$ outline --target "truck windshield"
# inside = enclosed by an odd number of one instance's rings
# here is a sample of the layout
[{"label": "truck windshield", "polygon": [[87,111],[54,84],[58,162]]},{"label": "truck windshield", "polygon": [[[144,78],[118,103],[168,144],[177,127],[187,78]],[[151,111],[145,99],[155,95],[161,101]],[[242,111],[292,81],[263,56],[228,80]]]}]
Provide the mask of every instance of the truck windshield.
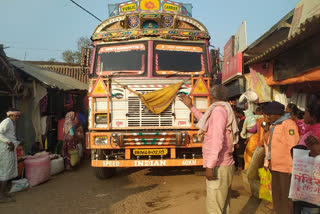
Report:
[{"label": "truck windshield", "polygon": [[157,44],[155,48],[155,55],[156,59],[155,66],[155,70],[157,74],[170,74],[178,72],[182,74],[186,74],[191,72],[195,72],[204,73],[205,71],[203,52],[202,47],[196,46],[187,46],[175,45]]},{"label": "truck windshield", "polygon": [[96,73],[102,75],[109,75],[113,74],[122,75],[139,75],[144,73],[145,67],[146,48],[144,44],[129,44],[131,45],[103,46],[97,50],[98,52],[96,68]]}]

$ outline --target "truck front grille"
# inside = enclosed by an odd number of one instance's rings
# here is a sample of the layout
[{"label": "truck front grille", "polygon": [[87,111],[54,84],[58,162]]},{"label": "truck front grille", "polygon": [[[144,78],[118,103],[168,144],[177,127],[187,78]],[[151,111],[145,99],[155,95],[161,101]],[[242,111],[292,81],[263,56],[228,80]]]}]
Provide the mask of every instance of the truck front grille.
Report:
[{"label": "truck front grille", "polygon": [[173,122],[173,117],[172,113],[173,111],[172,102],[170,105],[167,109],[160,114],[155,114],[150,111],[141,101],[139,97],[135,96],[130,96],[132,97],[128,97],[128,126],[131,127],[142,127],[155,126],[157,127],[172,126]]}]

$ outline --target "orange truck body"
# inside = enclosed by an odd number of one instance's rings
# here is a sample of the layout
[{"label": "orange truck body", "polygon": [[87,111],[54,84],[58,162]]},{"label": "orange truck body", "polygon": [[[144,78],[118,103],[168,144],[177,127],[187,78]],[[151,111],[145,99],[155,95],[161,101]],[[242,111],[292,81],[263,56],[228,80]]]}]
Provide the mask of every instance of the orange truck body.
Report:
[{"label": "orange truck body", "polygon": [[89,93],[89,130],[86,134],[86,148],[91,150],[91,166],[98,168],[144,167],[193,166],[202,166],[202,141],[197,135],[196,120],[188,108],[176,96],[168,108],[160,114],[155,114],[149,111],[133,91],[143,94],[164,88],[173,84],[184,81],[177,93],[191,94],[195,106],[204,112],[209,105],[209,93],[211,68],[209,50],[209,35],[205,27],[198,21],[188,16],[182,14],[183,4],[162,0],[154,0],[150,1],[156,8],[145,10],[145,1],[138,0],[120,4],[118,14],[107,19],[98,26],[92,35],[93,47]]}]

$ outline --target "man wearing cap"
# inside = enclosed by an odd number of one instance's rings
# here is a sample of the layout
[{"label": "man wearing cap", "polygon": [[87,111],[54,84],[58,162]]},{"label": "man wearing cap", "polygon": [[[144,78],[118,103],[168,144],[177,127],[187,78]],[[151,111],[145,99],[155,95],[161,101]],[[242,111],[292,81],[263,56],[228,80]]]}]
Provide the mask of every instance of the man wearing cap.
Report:
[{"label": "man wearing cap", "polygon": [[16,148],[21,142],[17,140],[15,133],[15,121],[20,117],[20,111],[14,109],[10,109],[7,113],[7,118],[3,120],[0,124],[0,203],[13,202],[14,200],[8,194],[8,182],[9,180],[18,176],[17,163]]},{"label": "man wearing cap", "polygon": [[272,180],[272,193],[274,210],[278,213],[285,214],[289,214],[293,213],[293,205],[292,201],[288,197],[289,193],[292,169],[292,160],[290,151],[292,147],[298,143],[299,139],[298,128],[295,122],[291,118],[290,120],[290,115],[284,113],[285,106],[278,102],[274,101],[269,103],[264,107],[265,119],[269,127],[270,131],[270,135],[266,143],[266,156],[264,166],[271,168]]}]

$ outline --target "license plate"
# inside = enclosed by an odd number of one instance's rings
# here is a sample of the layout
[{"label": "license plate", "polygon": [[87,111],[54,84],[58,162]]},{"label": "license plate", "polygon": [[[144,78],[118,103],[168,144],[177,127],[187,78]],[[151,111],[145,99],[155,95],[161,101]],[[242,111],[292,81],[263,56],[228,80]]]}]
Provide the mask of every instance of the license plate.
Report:
[{"label": "license plate", "polygon": [[134,155],[137,156],[142,156],[157,155],[166,155],[168,153],[168,149],[134,149],[133,152]]}]

